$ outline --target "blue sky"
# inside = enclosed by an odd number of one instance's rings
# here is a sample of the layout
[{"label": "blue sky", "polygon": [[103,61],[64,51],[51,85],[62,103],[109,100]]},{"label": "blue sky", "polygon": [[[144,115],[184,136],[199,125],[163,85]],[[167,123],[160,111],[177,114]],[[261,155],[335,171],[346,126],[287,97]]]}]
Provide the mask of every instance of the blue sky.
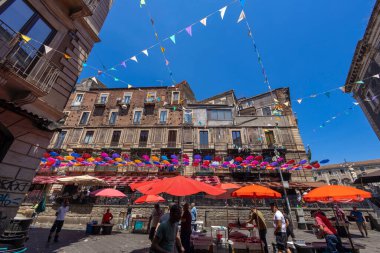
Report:
[{"label": "blue sky", "polygon": [[[338,87],[344,84],[350,65],[357,41],[362,38],[376,0],[331,0],[289,0],[285,1],[271,0],[247,0],[244,7],[247,18],[250,24],[272,88],[290,87],[292,100]],[[198,22],[192,29],[192,38],[185,32],[176,35],[176,45],[169,40],[162,42],[175,81],[187,80],[199,100],[233,88],[238,97],[253,95],[268,91],[253,47],[244,22],[237,23],[241,8],[239,2],[234,2],[228,8],[222,21],[218,13],[208,18],[206,27]],[[313,153],[313,159],[329,159],[333,162],[353,161],[378,158],[379,142],[359,106],[347,111],[354,103],[350,95],[335,90],[328,99],[325,95],[303,100],[301,104],[293,102],[293,109],[297,114],[301,135],[305,145],[310,145]],[[156,43],[154,33],[146,7],[140,8],[139,1],[116,0],[100,34],[101,42],[95,46],[88,60],[88,65],[101,69],[119,65],[111,74],[122,80],[135,86],[145,86],[160,85],[160,80],[166,85],[172,85],[171,80],[159,47],[155,47],[148,51],[149,57],[139,54],[137,63],[128,60],[126,68],[120,67],[120,63]],[[146,0],[160,38],[164,39],[213,12],[232,2],[224,0],[194,0],[190,1],[178,0]],[[99,78],[110,87],[122,87],[127,85],[103,74]],[[80,78],[84,78],[96,75],[96,70],[86,67]],[[336,119],[320,128],[322,123],[338,115]]]}]

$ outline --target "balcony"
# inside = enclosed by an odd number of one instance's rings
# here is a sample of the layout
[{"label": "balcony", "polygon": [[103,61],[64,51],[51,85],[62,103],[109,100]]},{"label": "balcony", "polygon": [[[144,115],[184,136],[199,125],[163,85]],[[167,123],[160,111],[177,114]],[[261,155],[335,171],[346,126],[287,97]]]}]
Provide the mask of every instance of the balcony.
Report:
[{"label": "balcony", "polygon": [[108,101],[105,100],[99,99],[95,101],[94,105],[98,107],[105,107],[106,106],[106,102]]},{"label": "balcony", "polygon": [[10,101],[21,104],[32,103],[36,98],[44,96],[49,93],[57,78],[60,72],[59,68],[52,63],[40,50],[34,47],[31,43],[23,41],[20,37],[18,33],[13,30],[6,24],[0,20],[0,70],[3,87],[0,96]]},{"label": "balcony", "polygon": [[144,101],[144,104],[147,105],[154,105],[156,101],[156,98],[154,97],[150,97],[148,99],[147,97]]},{"label": "balcony", "polygon": [[[99,3],[99,0],[61,0],[55,1],[47,0],[43,0],[44,3],[52,10],[60,16],[64,13],[67,16],[74,19],[77,18],[81,18],[89,16],[91,16]],[[59,2],[59,4],[56,3]]]}]

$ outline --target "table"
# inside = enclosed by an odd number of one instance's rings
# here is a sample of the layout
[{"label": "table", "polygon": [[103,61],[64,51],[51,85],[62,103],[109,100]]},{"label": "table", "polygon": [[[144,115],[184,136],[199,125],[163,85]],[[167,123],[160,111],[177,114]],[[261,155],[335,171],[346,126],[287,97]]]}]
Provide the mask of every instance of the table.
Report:
[{"label": "table", "polygon": [[193,233],[191,236],[191,242],[193,246],[195,252],[199,251],[197,252],[204,251],[213,252],[213,246],[214,246],[213,242],[213,238],[209,236],[204,235],[197,233]]},{"label": "table", "polygon": [[248,231],[250,232],[250,236],[254,236],[252,237],[256,236],[251,234],[253,234],[253,229],[254,231],[255,227],[254,225],[250,226],[239,226],[236,224],[231,224],[231,222],[228,226],[228,239],[229,237],[229,236],[232,230],[239,230]]},{"label": "table", "polygon": [[[326,242],[307,242],[304,244],[294,244],[296,248],[298,253],[314,253],[323,252],[327,247]],[[360,249],[365,249],[365,245],[356,243],[354,244],[355,248],[355,252],[360,252]],[[343,243],[343,247],[347,249],[352,249],[351,245],[348,243]]]}]

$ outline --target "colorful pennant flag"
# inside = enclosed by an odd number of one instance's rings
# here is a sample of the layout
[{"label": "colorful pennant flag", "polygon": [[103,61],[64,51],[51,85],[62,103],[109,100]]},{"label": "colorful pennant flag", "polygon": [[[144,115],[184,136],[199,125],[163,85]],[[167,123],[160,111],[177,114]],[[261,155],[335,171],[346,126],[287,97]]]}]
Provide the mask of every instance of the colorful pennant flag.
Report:
[{"label": "colorful pennant flag", "polygon": [[138,62],[137,57],[135,56],[131,57],[130,60],[132,60],[136,62]]},{"label": "colorful pennant flag", "polygon": [[284,104],[285,106],[289,106],[289,102],[285,102]]},{"label": "colorful pennant flag", "polygon": [[143,53],[147,56],[149,56],[148,51],[147,49],[143,50],[142,53]]},{"label": "colorful pennant flag", "polygon": [[163,53],[165,52],[165,48],[163,47],[161,47],[162,54]]},{"label": "colorful pennant flag", "polygon": [[338,88],[343,92],[345,92],[345,88],[346,87],[342,86]]},{"label": "colorful pennant flag", "polygon": [[68,60],[69,58],[70,60],[71,56],[67,54],[64,54],[64,58]]},{"label": "colorful pennant flag", "polygon": [[155,32],[155,36],[157,40],[159,39],[158,36],[157,32]]},{"label": "colorful pennant flag", "polygon": [[98,75],[101,75],[102,73],[101,69],[100,71],[99,69],[97,72]]},{"label": "colorful pennant flag", "polygon": [[166,58],[165,61],[166,66],[170,65],[169,64],[169,62]]},{"label": "colorful pennant flag", "polygon": [[125,69],[126,67],[126,61],[122,61],[124,62],[121,62],[121,67],[122,65]]},{"label": "colorful pennant flag", "polygon": [[302,99],[297,99],[297,101],[300,105],[302,103]]},{"label": "colorful pennant flag", "polygon": [[109,69],[112,71],[116,71],[116,68],[112,67]]},{"label": "colorful pennant flag", "polygon": [[225,7],[224,7],[219,10],[222,21],[223,20],[227,7],[226,5]]},{"label": "colorful pennant flag", "polygon": [[21,34],[22,39],[26,42],[28,42],[32,39],[31,38],[25,35]]},{"label": "colorful pennant flag", "polygon": [[96,78],[97,77],[94,77],[90,78],[96,83],[98,84],[98,82]]},{"label": "colorful pennant flag", "polygon": [[239,16],[239,18],[237,22],[238,23],[245,19],[245,15],[244,10],[242,10]]},{"label": "colorful pennant flag", "polygon": [[144,6],[146,4],[145,1],[146,0],[140,0],[140,6],[141,8],[143,4]]},{"label": "colorful pennant flag", "polygon": [[44,45],[45,53],[47,54],[52,50],[54,49],[46,45]]},{"label": "colorful pennant flag", "polygon": [[128,85],[127,87],[129,88],[132,88],[133,86],[129,84]]},{"label": "colorful pennant flag", "polygon": [[203,18],[201,21],[200,19],[200,23],[201,23],[205,26],[207,26],[207,17]]},{"label": "colorful pennant flag", "polygon": [[87,67],[87,63],[85,62],[83,62],[82,66],[85,67]]},{"label": "colorful pennant flag", "polygon": [[173,36],[170,36],[171,41],[175,44],[176,44],[176,40],[175,35],[171,35]]},{"label": "colorful pennant flag", "polygon": [[353,102],[353,104],[357,106],[358,105],[360,104],[357,102]]},{"label": "colorful pennant flag", "polygon": [[364,84],[364,81],[360,80],[358,81],[356,81],[355,84]]},{"label": "colorful pennant flag", "polygon": [[274,99],[274,100],[277,104],[279,101],[275,98]]},{"label": "colorful pennant flag", "polygon": [[310,98],[314,98],[318,96],[316,94],[312,94],[311,96],[310,94]]},{"label": "colorful pennant flag", "polygon": [[379,79],[380,78],[380,74],[377,74],[372,76],[374,78],[378,78]]},{"label": "colorful pennant flag", "polygon": [[187,33],[191,36],[192,36],[192,26],[190,26],[186,28]]},{"label": "colorful pennant flag", "polygon": [[117,81],[115,82],[119,81],[119,79],[115,77],[114,76],[114,81]]}]

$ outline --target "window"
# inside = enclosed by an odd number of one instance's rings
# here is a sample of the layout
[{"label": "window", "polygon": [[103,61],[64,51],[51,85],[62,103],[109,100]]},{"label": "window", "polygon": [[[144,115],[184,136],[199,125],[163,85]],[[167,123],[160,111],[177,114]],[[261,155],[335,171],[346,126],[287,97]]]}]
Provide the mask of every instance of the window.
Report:
[{"label": "window", "polygon": [[178,91],[174,91],[176,92],[172,92],[172,104],[178,104],[179,102],[180,96],[180,92]]},{"label": "window", "polygon": [[118,146],[121,135],[121,131],[113,131],[112,137],[111,140],[111,146]]},{"label": "window", "polygon": [[107,103],[108,95],[109,94],[101,94],[98,101],[99,104],[106,104]]},{"label": "window", "polygon": [[168,147],[174,147],[175,149],[176,145],[176,141],[177,131],[175,130],[169,130],[168,133]]},{"label": "window", "polygon": [[232,111],[230,110],[208,110],[208,119],[211,120],[223,121],[224,120],[232,120]]},{"label": "window", "polygon": [[273,131],[269,130],[265,130],[265,136],[268,147],[273,147],[275,143],[275,139]]},{"label": "window", "polygon": [[147,145],[148,140],[149,132],[148,130],[142,130],[140,133],[139,143],[139,147],[146,147]]},{"label": "window", "polygon": [[91,144],[93,141],[94,131],[87,131],[84,138],[83,143],[86,144]]},{"label": "window", "polygon": [[146,102],[154,102],[156,97],[156,92],[149,92],[147,93]]},{"label": "window", "polygon": [[[13,50],[10,60],[14,61],[14,64],[22,70],[29,73],[32,69],[32,66],[37,62],[35,57],[43,48],[43,44],[48,44],[55,32],[49,24],[40,17],[41,16],[23,0],[9,0],[2,4],[0,8],[0,18],[8,27],[2,25],[2,31],[0,34],[0,40],[8,41],[18,32],[34,39],[26,43],[22,41]],[[38,44],[36,41],[42,42]]]},{"label": "window", "polygon": [[241,132],[239,131],[232,131],[232,138],[234,146],[234,148],[240,148],[242,147]]},{"label": "window", "polygon": [[247,105],[249,106],[247,107],[251,107],[255,104],[254,103],[251,99],[250,101],[248,101]]},{"label": "window", "polygon": [[345,171],[342,169],[340,169],[341,174],[345,174]]},{"label": "window", "polygon": [[167,112],[166,110],[162,110],[161,112],[160,110],[160,123],[162,124],[166,123],[167,119]]},{"label": "window", "polygon": [[144,108],[144,115],[154,115],[154,111],[155,107],[153,103],[153,105],[151,104],[147,105],[145,105]]},{"label": "window", "polygon": [[90,113],[91,112],[83,112],[79,123],[81,125],[86,125],[88,122],[89,117]]},{"label": "window", "polygon": [[7,153],[9,149],[13,142],[14,138],[13,136],[7,128],[0,123],[0,162],[1,162]]},{"label": "window", "polygon": [[200,131],[200,148],[208,148],[209,141],[208,140],[208,131]]},{"label": "window", "polygon": [[141,122],[141,116],[142,112],[140,111],[135,111],[133,120],[133,124],[140,124]]},{"label": "window", "polygon": [[185,110],[184,117],[184,122],[187,124],[191,124],[192,122],[192,110]]},{"label": "window", "polygon": [[130,104],[132,93],[124,93],[124,97],[123,98],[122,103],[126,104]]},{"label": "window", "polygon": [[81,104],[83,100],[84,94],[80,93],[79,95],[78,93],[73,101],[72,106],[77,106],[81,105]]},{"label": "window", "polygon": [[65,137],[67,133],[67,131],[63,131],[59,133],[58,132],[58,136],[56,142],[54,146],[54,148],[61,148],[62,145],[64,141]]},{"label": "window", "polygon": [[112,112],[111,113],[109,120],[109,124],[111,125],[115,125],[116,123],[117,118],[118,114],[119,113],[114,111]]},{"label": "window", "polygon": [[264,107],[263,106],[262,111],[263,116],[271,116],[272,115],[271,110],[271,108],[269,107]]}]

